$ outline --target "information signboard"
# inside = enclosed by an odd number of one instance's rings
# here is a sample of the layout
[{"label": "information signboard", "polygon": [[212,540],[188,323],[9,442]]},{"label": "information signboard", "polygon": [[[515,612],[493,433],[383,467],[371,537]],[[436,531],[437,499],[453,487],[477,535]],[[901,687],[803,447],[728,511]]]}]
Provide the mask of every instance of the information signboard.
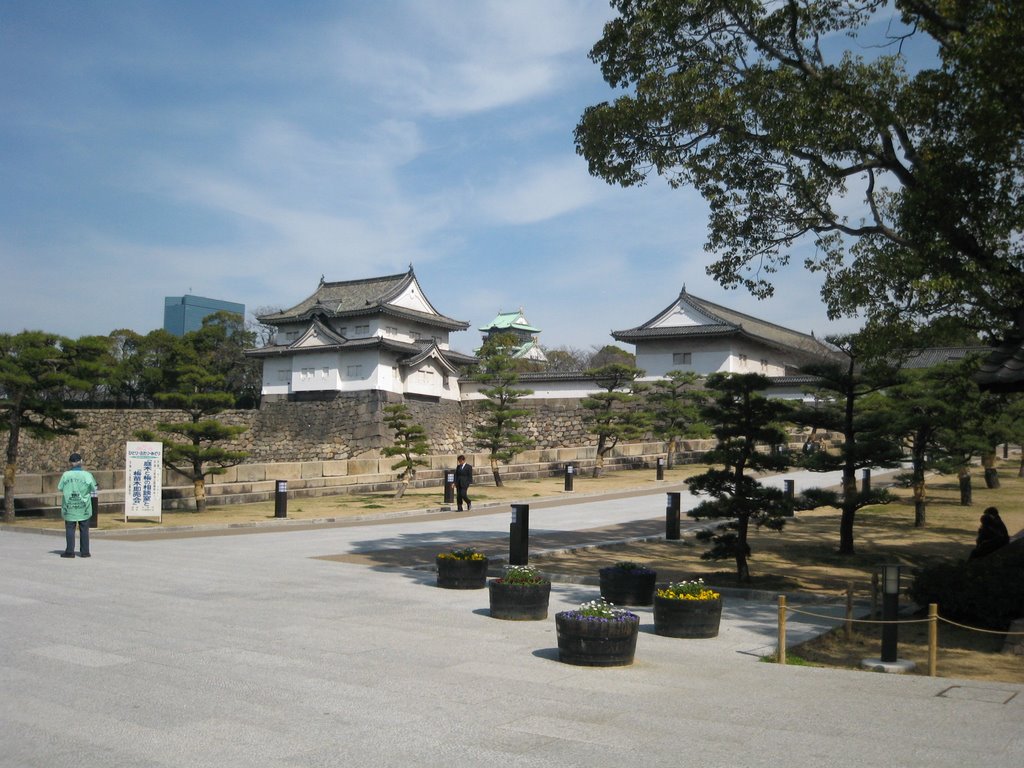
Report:
[{"label": "information signboard", "polygon": [[127,442],[126,448],[124,522],[133,517],[155,518],[161,521],[163,463],[161,442]]}]

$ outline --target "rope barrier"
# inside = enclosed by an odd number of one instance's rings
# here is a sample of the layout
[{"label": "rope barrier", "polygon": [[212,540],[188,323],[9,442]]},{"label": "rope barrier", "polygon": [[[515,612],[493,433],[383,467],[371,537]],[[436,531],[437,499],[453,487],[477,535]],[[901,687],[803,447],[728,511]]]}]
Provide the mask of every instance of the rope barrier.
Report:
[{"label": "rope barrier", "polygon": [[[839,617],[833,615],[823,614],[787,607],[788,613],[797,614],[839,622],[848,622],[866,624],[904,624],[929,623],[931,618],[893,620],[893,621],[865,619],[858,619]],[[1009,636],[1024,636],[1024,632],[1017,632],[990,630],[961,624],[941,616],[937,616],[938,620],[960,628],[984,633]]]},{"label": "rope barrier", "polygon": [[1018,632],[991,630],[979,628],[967,625],[961,624],[946,618],[938,616],[938,620],[956,627],[983,633],[1010,636],[1024,636],[1024,632]]},{"label": "rope barrier", "polygon": [[824,614],[820,614],[793,608],[788,608],[789,612],[825,619],[836,621],[873,624],[899,624],[926,623],[930,619],[912,619],[889,621],[881,620],[859,619],[840,617]]}]

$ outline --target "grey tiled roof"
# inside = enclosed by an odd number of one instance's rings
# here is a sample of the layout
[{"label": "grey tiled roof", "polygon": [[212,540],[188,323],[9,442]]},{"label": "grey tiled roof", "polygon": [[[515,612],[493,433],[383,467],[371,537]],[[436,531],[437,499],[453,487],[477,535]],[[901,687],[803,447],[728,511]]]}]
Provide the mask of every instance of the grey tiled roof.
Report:
[{"label": "grey tiled roof", "polygon": [[[611,332],[616,340],[634,343],[639,340],[659,338],[689,338],[700,336],[739,334],[777,346],[816,356],[831,356],[835,353],[830,347],[814,337],[725,307],[689,294],[684,290],[680,293],[679,298],[645,323],[632,329]],[[686,326],[654,327],[653,323],[666,312],[673,308],[678,302],[697,314],[706,316],[711,322],[705,324]]]},{"label": "grey tiled roof", "polygon": [[975,346],[958,346],[954,347],[933,347],[914,352],[899,367],[906,369],[912,369],[929,368],[941,364],[961,361],[971,356],[987,355],[991,350],[987,347]]},{"label": "grey tiled roof", "polygon": [[289,309],[258,317],[261,322],[271,325],[300,320],[306,320],[319,313],[327,317],[350,317],[378,313],[378,312],[420,320],[441,327],[452,329],[467,329],[470,323],[438,314],[421,290],[420,295],[435,314],[413,310],[389,304],[397,297],[416,279],[412,267],[405,273],[357,280],[334,282],[321,282],[313,294]]}]

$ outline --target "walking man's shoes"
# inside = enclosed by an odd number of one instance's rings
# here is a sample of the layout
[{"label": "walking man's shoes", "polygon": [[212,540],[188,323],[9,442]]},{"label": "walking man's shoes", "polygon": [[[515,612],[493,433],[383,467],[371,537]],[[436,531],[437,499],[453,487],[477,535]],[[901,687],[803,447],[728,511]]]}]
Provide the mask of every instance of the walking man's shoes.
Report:
[{"label": "walking man's shoes", "polygon": [[62,552],[60,556],[63,558],[74,558],[75,556],[73,552]]},{"label": "walking man's shoes", "polygon": [[80,554],[80,557],[86,558],[91,557],[91,554],[88,552],[84,552]]}]

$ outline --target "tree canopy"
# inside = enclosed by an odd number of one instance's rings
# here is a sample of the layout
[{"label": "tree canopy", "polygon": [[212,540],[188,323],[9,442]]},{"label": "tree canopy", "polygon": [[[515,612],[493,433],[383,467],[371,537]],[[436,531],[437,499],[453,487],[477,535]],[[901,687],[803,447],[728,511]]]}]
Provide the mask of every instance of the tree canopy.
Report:
[{"label": "tree canopy", "polygon": [[531,446],[534,442],[522,432],[522,420],[529,412],[517,406],[519,400],[524,396],[532,394],[533,390],[519,387],[519,367],[513,355],[518,343],[512,334],[502,333],[489,338],[479,352],[479,367],[471,378],[481,384],[480,393],[486,398],[481,404],[482,418],[473,431],[473,439],[480,448],[487,451],[495,485],[501,487],[503,483],[499,469],[499,462],[509,462],[517,455]]},{"label": "tree canopy", "polygon": [[15,518],[14,495],[20,437],[25,432],[41,439],[50,439],[59,435],[75,434],[79,426],[76,414],[66,408],[65,403],[71,393],[87,391],[94,387],[104,374],[103,360],[106,346],[94,337],[84,337],[77,341],[41,331],[25,331],[17,334],[0,334],[0,432],[6,432],[6,445],[3,481],[4,491],[4,522],[13,522]]},{"label": "tree canopy", "polygon": [[759,297],[772,294],[772,273],[789,262],[793,247],[807,243],[806,267],[824,272],[823,295],[830,317],[858,313],[876,323],[916,323],[939,314],[961,315],[976,328],[998,333],[1018,319],[1024,295],[1022,140],[1024,136],[1024,58],[1015,54],[1024,35],[1024,3],[952,0],[612,0],[618,14],[590,53],[608,84],[625,92],[613,101],[588,107],[576,129],[576,143],[594,175],[624,186],[642,184],[651,173],[663,175],[672,186],[694,186],[711,206],[706,249],[717,257],[707,270],[724,286],[744,285]]}]

